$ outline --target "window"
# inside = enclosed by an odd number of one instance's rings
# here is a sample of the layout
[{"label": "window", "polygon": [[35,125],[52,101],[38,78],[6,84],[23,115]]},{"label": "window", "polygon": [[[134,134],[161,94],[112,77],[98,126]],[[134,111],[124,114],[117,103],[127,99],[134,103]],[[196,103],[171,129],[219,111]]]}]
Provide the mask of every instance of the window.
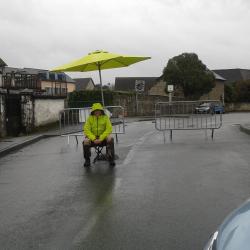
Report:
[{"label": "window", "polygon": [[52,88],[50,87],[45,87],[46,94],[51,95],[52,95]]},{"label": "window", "polygon": [[38,73],[39,78],[42,80],[47,80],[47,73],[43,72],[44,73]]},{"label": "window", "polygon": [[59,81],[65,82],[66,81],[66,77],[65,74],[59,73],[61,74],[57,74],[58,78],[58,82]]},{"label": "window", "polygon": [[55,73],[49,73],[49,80],[55,81],[56,79]]}]

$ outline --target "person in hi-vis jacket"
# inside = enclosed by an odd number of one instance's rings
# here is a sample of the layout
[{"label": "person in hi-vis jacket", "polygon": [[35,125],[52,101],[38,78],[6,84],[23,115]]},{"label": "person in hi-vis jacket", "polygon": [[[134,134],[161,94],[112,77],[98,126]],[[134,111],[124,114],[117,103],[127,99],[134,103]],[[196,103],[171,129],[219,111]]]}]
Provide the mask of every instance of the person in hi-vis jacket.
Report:
[{"label": "person in hi-vis jacket", "polygon": [[111,166],[115,166],[115,164],[114,157],[115,159],[114,150],[114,140],[111,136],[112,130],[112,125],[109,118],[104,112],[103,106],[99,103],[94,103],[91,108],[91,113],[84,125],[83,130],[86,137],[83,142],[83,146],[85,162],[84,165],[86,167],[90,167],[91,147],[98,146],[98,145],[107,147],[107,155],[110,165]]}]

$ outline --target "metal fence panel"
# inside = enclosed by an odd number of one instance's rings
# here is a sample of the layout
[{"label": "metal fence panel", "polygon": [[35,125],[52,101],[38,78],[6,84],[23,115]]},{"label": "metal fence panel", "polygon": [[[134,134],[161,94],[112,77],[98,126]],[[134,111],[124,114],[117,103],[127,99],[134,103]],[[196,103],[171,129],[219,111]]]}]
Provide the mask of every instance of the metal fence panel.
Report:
[{"label": "metal fence panel", "polygon": [[[63,136],[82,136],[83,134],[83,126],[91,112],[91,107],[86,107],[88,108],[72,108],[64,109],[64,110],[60,112],[59,117],[60,135]],[[125,132],[124,110],[123,107],[119,106],[106,106],[105,108],[105,112],[110,118],[112,125],[113,129],[112,134],[124,134]]]},{"label": "metal fence panel", "polygon": [[[199,130],[206,129],[204,130],[211,129],[212,131],[212,138],[214,129],[219,129],[222,125],[222,113],[218,113],[214,112],[214,107],[218,106],[222,106],[221,102],[212,100],[207,100],[205,101],[186,101],[170,102],[158,102],[155,106],[155,128],[160,131],[165,131],[169,130],[172,134],[172,130]],[[198,107],[202,104],[208,105],[209,110],[201,111]]]}]

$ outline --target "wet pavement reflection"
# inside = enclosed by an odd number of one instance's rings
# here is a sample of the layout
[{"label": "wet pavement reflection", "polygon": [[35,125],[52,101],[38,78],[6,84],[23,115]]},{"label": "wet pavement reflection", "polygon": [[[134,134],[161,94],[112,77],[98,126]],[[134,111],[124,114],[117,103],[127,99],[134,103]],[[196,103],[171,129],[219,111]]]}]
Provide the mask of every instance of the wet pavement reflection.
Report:
[{"label": "wet pavement reflection", "polygon": [[249,136],[243,134],[235,124],[245,119],[244,114],[226,115],[223,127],[215,133],[215,140],[207,139],[203,131],[190,133],[186,131],[175,132],[173,142],[164,142],[162,134],[154,130],[154,125],[151,121],[132,123],[127,126],[127,134],[119,138],[119,142],[116,146],[117,166],[112,170],[106,161],[99,161],[88,170],[83,167],[82,146],[73,140],[67,146],[67,139],[58,137],[42,140],[0,159],[0,249],[105,249],[109,250],[116,249],[202,249],[210,234],[224,218],[227,213],[249,197],[250,190],[249,181],[250,175],[249,166],[250,158],[249,151],[250,147]]}]

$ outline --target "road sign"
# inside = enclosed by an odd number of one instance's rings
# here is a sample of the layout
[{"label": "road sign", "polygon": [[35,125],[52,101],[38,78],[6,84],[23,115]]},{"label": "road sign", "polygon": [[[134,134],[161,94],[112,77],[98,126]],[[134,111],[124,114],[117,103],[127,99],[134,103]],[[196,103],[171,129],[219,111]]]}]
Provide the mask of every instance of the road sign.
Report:
[{"label": "road sign", "polygon": [[143,80],[136,80],[135,83],[135,91],[138,92],[144,92],[145,86],[145,81]]},{"label": "road sign", "polygon": [[174,85],[168,85],[168,92],[173,92],[174,88]]}]

